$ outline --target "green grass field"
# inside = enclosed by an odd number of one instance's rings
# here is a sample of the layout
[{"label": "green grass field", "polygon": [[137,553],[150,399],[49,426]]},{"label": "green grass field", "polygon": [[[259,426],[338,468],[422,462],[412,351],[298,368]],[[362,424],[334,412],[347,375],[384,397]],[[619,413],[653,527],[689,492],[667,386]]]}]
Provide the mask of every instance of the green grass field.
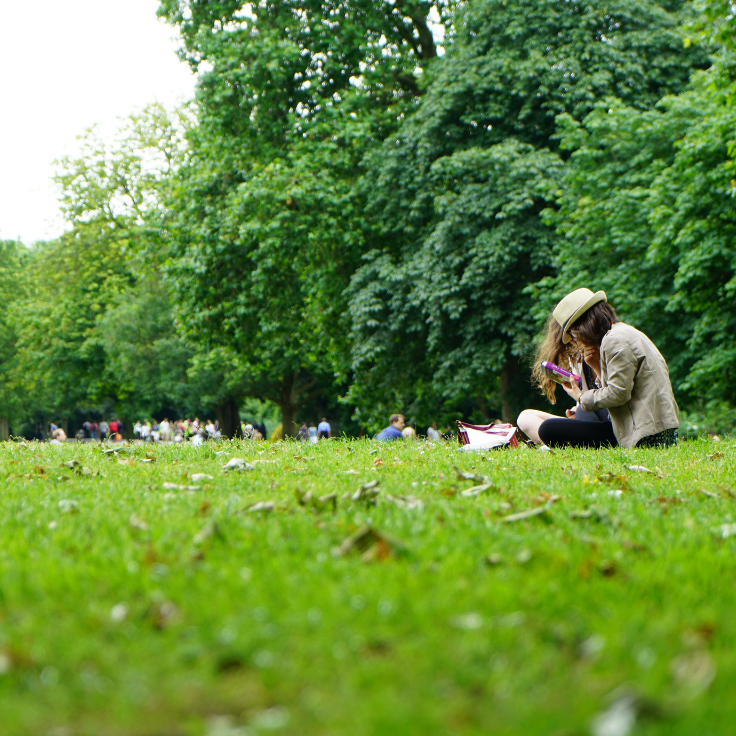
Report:
[{"label": "green grass field", "polygon": [[[669,450],[539,451],[527,448],[470,455],[458,452],[455,444],[347,442],[125,447],[107,455],[96,445],[4,444],[0,449],[0,733],[59,736],[304,734],[366,736],[380,734],[666,735],[723,736],[736,732],[736,499],[734,442],[702,439]],[[223,471],[231,458],[244,458],[254,469]],[[462,493],[481,485],[478,496]],[[514,520],[527,510],[538,514]]]}]

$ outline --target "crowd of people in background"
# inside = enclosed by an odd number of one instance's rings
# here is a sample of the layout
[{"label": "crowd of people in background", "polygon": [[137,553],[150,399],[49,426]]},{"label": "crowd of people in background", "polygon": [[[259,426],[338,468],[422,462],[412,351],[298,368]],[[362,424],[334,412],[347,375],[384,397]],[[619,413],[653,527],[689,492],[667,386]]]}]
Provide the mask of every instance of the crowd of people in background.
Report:
[{"label": "crowd of people in background", "polygon": [[[132,429],[132,439],[143,442],[167,442],[200,444],[208,440],[216,440],[222,437],[222,432],[218,421],[210,419],[202,420],[197,417],[193,419],[170,420],[166,417],[160,422],[154,419],[137,420]],[[116,418],[109,421],[85,421],[73,438],[78,441],[120,441],[124,438],[125,426],[122,420]],[[415,428],[406,424],[403,414],[392,414],[389,419],[389,425],[374,438],[380,441],[415,440],[419,437]],[[296,439],[300,441],[315,443],[333,438],[332,427],[325,416],[318,424],[303,422],[298,429]],[[249,440],[267,440],[267,430],[263,422],[241,420],[239,427],[239,438]],[[52,443],[58,444],[67,440],[66,432],[60,425],[51,422],[47,433],[42,422],[36,425],[36,439],[40,441],[47,439]],[[439,442],[444,436],[438,429],[434,421],[425,434],[431,442]]]}]

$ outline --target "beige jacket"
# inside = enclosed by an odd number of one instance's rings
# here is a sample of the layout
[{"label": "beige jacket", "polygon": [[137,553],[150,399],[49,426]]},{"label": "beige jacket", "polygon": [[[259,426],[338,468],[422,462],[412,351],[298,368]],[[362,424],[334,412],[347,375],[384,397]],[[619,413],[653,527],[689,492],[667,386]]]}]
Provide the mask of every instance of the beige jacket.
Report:
[{"label": "beige jacket", "polygon": [[580,406],[586,411],[606,408],[609,412],[617,440],[622,447],[629,448],[634,446],[643,438],[670,429],[679,427],[679,410],[673,394],[666,362],[656,347],[646,335],[625,323],[616,323],[604,337],[601,344],[601,389],[584,391],[580,399]]}]

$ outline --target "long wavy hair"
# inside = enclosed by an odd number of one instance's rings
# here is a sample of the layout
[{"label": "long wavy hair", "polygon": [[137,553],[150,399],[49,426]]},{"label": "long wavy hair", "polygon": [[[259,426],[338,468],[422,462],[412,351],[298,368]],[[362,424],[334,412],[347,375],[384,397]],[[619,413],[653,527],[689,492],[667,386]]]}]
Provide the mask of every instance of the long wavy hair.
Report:
[{"label": "long wavy hair", "polygon": [[548,373],[541,365],[542,361],[550,362],[569,370],[570,363],[580,359],[581,353],[579,346],[573,341],[567,344],[562,343],[562,328],[554,317],[550,315],[547,325],[546,334],[537,348],[532,369],[532,381],[539,389],[541,393],[545,394],[551,404],[556,404],[556,392],[557,383],[550,378]]}]

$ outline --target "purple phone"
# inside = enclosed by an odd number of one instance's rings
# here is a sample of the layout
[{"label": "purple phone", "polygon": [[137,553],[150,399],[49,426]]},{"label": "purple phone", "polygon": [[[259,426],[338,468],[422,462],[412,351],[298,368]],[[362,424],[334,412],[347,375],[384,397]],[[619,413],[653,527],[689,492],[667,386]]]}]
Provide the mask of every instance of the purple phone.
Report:
[{"label": "purple phone", "polygon": [[581,382],[581,378],[577,375],[558,366],[548,361],[542,361],[541,364],[544,369],[550,374],[550,378],[558,383],[571,383],[572,379],[576,381],[579,386]]}]

